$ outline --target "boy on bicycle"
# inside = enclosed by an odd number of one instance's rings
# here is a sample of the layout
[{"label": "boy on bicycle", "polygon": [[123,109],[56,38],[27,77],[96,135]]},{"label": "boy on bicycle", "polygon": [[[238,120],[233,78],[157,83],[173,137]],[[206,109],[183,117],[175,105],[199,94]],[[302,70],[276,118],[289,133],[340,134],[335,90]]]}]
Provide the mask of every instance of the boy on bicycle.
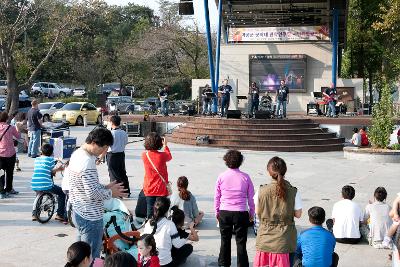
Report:
[{"label": "boy on bicycle", "polygon": [[[41,156],[36,158],[34,164],[34,169],[31,184],[32,190],[37,191],[43,191],[51,193],[57,195],[58,207],[56,213],[55,220],[62,222],[66,222],[65,209],[65,195],[62,189],[58,186],[54,184],[53,177],[55,173],[64,169],[64,167],[62,166],[55,168],[56,160],[52,157],[53,151],[53,146],[49,144],[44,144],[41,149]],[[32,221],[36,221],[35,210],[33,210],[32,217]]]}]

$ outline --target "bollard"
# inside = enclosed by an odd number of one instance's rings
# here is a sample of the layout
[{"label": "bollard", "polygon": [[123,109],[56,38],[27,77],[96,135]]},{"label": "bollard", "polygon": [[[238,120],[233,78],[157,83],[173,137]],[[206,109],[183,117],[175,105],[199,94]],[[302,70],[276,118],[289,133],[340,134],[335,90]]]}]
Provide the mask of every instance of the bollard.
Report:
[{"label": "bollard", "polygon": [[83,121],[84,127],[87,127],[87,113],[84,113],[84,116]]}]

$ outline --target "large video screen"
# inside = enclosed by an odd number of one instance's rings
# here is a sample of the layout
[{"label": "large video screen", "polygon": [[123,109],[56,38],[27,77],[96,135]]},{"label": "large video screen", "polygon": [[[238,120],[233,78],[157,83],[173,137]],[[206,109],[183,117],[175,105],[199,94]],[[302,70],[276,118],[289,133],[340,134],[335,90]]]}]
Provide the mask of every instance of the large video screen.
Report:
[{"label": "large video screen", "polygon": [[256,55],[249,55],[250,77],[249,85],[252,82],[256,82],[261,91],[275,91],[279,88],[281,80],[285,80],[287,86],[292,91],[304,92],[306,89],[305,85],[306,79],[307,56],[303,54],[256,54]]}]

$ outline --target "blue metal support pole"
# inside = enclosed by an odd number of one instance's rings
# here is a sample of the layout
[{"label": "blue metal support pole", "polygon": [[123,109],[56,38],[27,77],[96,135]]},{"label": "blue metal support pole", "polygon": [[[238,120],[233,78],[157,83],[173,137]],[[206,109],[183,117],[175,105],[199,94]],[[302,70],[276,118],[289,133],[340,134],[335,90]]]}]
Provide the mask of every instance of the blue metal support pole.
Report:
[{"label": "blue metal support pole", "polygon": [[[222,13],[222,0],[219,0],[218,9],[218,17],[219,15],[217,34],[216,54],[216,60],[215,79],[215,87],[218,88],[219,76],[220,56],[221,35]],[[216,113],[217,111],[217,107],[215,103],[217,103],[216,99],[215,102],[213,106],[213,113]]]},{"label": "blue metal support pole", "polygon": [[332,44],[333,48],[332,55],[332,83],[334,87],[335,88],[336,88],[337,80],[337,72],[338,52],[338,28],[339,18],[339,14],[337,9],[333,9],[333,20],[332,39]]},{"label": "blue metal support pole", "polygon": [[[214,63],[212,46],[211,33],[210,27],[209,12],[208,0],[204,0],[204,8],[205,14],[206,30],[207,40],[208,52],[208,56],[210,73],[211,85],[213,93],[217,95],[218,94],[216,85],[215,84],[215,74]],[[218,99],[214,98],[213,103],[213,112],[217,110],[217,100]]]}]

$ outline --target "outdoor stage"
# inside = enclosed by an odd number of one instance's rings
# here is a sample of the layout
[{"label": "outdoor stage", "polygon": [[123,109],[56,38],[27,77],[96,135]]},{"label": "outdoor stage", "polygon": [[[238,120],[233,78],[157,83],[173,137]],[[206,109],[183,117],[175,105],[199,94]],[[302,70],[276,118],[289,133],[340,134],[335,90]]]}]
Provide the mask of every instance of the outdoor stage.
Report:
[{"label": "outdoor stage", "polygon": [[[332,118],[298,115],[289,115],[288,119],[229,119],[225,118],[205,116],[188,116],[174,115],[166,117],[155,115],[151,115],[145,119],[143,115],[122,115],[122,121],[126,123],[140,123],[146,130],[142,131],[143,135],[150,131],[157,131],[162,134],[166,133],[170,142],[182,144],[225,148],[230,149],[269,151],[294,152],[315,152],[342,151],[345,141],[351,138],[353,127],[370,126],[372,118],[369,116],[361,116]],[[198,140],[200,138],[209,140]],[[398,120],[396,124],[400,124]]]}]

